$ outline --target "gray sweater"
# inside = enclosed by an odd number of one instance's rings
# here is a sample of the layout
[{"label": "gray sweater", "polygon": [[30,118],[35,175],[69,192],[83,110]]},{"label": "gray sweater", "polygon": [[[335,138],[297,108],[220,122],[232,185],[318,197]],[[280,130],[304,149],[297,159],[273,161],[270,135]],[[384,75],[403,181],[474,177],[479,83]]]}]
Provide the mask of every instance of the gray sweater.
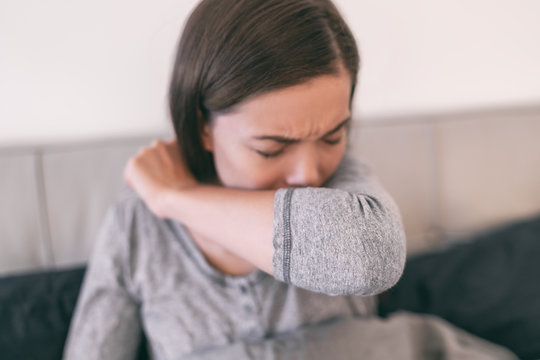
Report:
[{"label": "gray sweater", "polygon": [[258,270],[245,276],[227,276],[214,269],[206,260],[182,224],[178,222],[155,217],[137,195],[126,187],[109,209],[99,232],[73,318],[64,354],[64,359],[134,359],[141,331],[145,332],[150,353],[154,359],[173,359],[239,341],[269,337],[307,325],[316,324],[333,319],[370,316],[375,314],[376,300],[372,295],[382,292],[395,284],[402,273],[405,261],[405,237],[400,215],[395,204],[366,166],[346,157],[332,178],[321,188],[278,189],[274,199],[273,265],[274,277]]}]

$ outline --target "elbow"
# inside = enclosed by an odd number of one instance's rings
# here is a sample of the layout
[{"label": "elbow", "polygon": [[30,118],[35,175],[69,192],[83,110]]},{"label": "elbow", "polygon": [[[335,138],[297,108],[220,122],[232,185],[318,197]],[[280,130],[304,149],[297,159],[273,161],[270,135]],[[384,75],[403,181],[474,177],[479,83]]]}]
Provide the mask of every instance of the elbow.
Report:
[{"label": "elbow", "polygon": [[[310,193],[311,198],[301,198],[296,201],[302,204],[308,203],[314,206],[303,206],[295,213],[294,224],[291,228],[289,247],[282,246],[285,242],[275,241],[277,249],[274,256],[278,279],[304,289],[329,295],[348,295],[371,296],[381,293],[394,286],[400,278],[404,270],[406,254],[406,242],[404,229],[399,211],[391,199],[343,192],[332,193],[333,197],[323,196],[319,199]],[[299,191],[298,195],[305,195]]]},{"label": "elbow", "polygon": [[349,290],[350,294],[367,296],[381,293],[396,285],[403,273],[406,259],[406,236],[400,216],[392,215],[387,213],[382,216],[382,220],[369,231],[358,233],[355,243],[358,250],[354,252],[354,260],[358,264],[355,270],[358,274],[353,288]]},{"label": "elbow", "polygon": [[363,261],[361,274],[351,281],[352,286],[345,290],[348,295],[370,296],[380,294],[396,285],[403,273],[405,262],[405,255],[394,253],[387,253],[368,260],[362,257],[357,261]]},{"label": "elbow", "polygon": [[347,295],[370,296],[384,292],[394,286],[399,280],[404,270],[406,258],[406,237],[400,217],[387,213],[378,215],[378,221],[364,222],[349,232],[350,236],[343,243],[347,244],[349,249],[344,257],[334,257],[334,286],[328,293],[332,295]]}]

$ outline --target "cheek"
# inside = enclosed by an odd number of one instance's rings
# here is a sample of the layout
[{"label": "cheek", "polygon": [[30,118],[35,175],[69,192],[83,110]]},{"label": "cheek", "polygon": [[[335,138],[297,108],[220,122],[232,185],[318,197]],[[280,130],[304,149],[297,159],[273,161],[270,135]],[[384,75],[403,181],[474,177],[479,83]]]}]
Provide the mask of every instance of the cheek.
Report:
[{"label": "cheek", "polygon": [[252,173],[251,179],[251,183],[254,189],[276,189],[282,187],[287,187],[284,180],[286,171],[285,172],[285,168],[279,161],[273,162],[266,161],[266,160],[261,158],[254,161],[258,164],[254,165],[257,170]]}]

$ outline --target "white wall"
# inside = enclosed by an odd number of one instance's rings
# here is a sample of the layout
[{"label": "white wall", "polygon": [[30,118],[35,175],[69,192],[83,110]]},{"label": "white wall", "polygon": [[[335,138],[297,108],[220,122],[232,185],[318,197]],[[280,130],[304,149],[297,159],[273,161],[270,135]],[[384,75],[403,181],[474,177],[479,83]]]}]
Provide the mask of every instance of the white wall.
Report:
[{"label": "white wall", "polygon": [[359,107],[368,116],[379,116],[488,108],[540,103],[540,0],[459,0],[447,1],[413,0],[402,1],[394,0],[337,0],[338,4],[347,18],[357,37],[363,56],[363,66],[361,76],[361,92],[357,98]]},{"label": "white wall", "polygon": [[[181,26],[197,0],[166,0],[154,1],[100,0],[75,2],[66,0],[33,1],[0,0],[0,145],[18,144],[160,132],[170,129],[166,108],[166,87],[174,50]],[[357,36],[363,57],[363,65],[356,105],[364,117],[373,118],[396,115],[540,103],[540,0],[460,0],[441,2],[422,0],[336,0]]]}]

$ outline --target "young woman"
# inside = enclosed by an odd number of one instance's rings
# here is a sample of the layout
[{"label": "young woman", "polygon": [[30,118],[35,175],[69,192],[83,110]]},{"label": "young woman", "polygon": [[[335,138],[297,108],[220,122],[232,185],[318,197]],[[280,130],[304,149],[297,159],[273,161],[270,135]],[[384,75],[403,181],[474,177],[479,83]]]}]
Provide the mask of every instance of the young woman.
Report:
[{"label": "young woman", "polygon": [[405,260],[405,236],[398,208],[367,167],[347,156],[347,138],[359,62],[358,52],[352,34],[330,0],[203,0],[190,16],[180,41],[170,84],[169,102],[176,138],[169,142],[157,141],[129,161],[124,174],[129,187],[109,209],[90,262],[66,346],[66,359],[134,359],[142,330],[146,335],[150,354],[157,359],[175,359],[206,349],[239,341],[259,339],[337,318],[365,317],[375,315],[375,295],[395,285],[402,273]]}]

